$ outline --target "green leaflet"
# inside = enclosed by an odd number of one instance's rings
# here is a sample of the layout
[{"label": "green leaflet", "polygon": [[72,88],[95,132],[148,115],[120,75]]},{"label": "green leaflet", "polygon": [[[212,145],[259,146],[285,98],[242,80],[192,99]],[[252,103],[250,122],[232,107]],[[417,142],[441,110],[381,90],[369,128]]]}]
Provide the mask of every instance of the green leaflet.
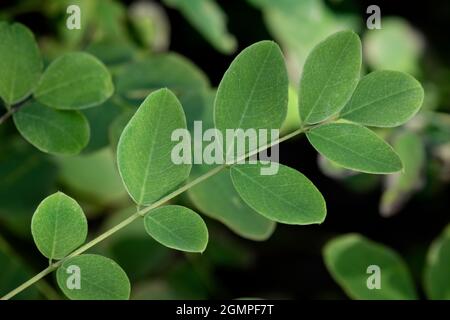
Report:
[{"label": "green leaflet", "polygon": [[187,179],[192,165],[186,164],[175,165],[171,158],[171,152],[178,141],[170,141],[173,130],[181,128],[186,129],[186,122],[183,110],[178,100],[169,89],[161,89],[149,95],[141,105],[124,130],[119,141],[117,155],[119,171],[128,192],[135,202],[141,205],[149,205],[160,198]]},{"label": "green leaflet", "polygon": [[[412,278],[403,260],[396,252],[389,248],[380,244],[376,243],[357,234],[347,234],[333,239],[327,243],[323,251],[324,260],[327,268],[335,280],[352,299],[387,299],[391,300],[417,299],[417,295]],[[377,284],[374,278],[377,274],[371,266],[379,267],[380,289],[369,289],[370,286]]]},{"label": "green leaflet", "polygon": [[170,205],[152,210],[146,214],[144,220],[145,228],[148,234],[163,245],[173,249],[190,252],[203,252],[206,248],[208,241],[208,231],[205,223],[199,215],[186,207],[174,205]]},{"label": "green leaflet", "polygon": [[44,72],[34,93],[34,97],[40,102],[50,107],[57,109],[80,109],[92,107],[102,103],[106,100],[113,94],[114,88],[111,76],[108,70],[103,63],[93,56],[83,52],[74,52],[65,54],[52,62]]},{"label": "green leaflet", "polygon": [[180,0],[165,0],[164,2],[168,5],[178,9],[186,18],[210,43],[214,48],[223,53],[232,53],[236,48],[236,40],[234,36],[229,33],[226,27],[226,16],[219,5],[213,0],[192,0],[188,1]]},{"label": "green leaflet", "polygon": [[380,205],[380,211],[383,216],[390,216],[394,214],[400,209],[404,203],[421,184],[421,176],[426,158],[425,147],[421,138],[416,134],[412,132],[405,132],[398,136],[397,136],[393,143],[394,150],[397,152],[404,166],[404,172],[390,175],[386,177],[387,180],[385,190],[383,193]]},{"label": "green leaflet", "polygon": [[46,198],[40,203],[33,216],[31,224],[31,229],[34,241],[40,252],[49,259],[61,259],[79,246],[84,243],[87,235],[87,221],[82,209],[75,200],[60,192],[58,192]]},{"label": "green leaflet", "polygon": [[226,134],[226,129],[279,129],[286,118],[288,97],[288,81],[283,56],[278,45],[270,41],[261,41],[246,48],[236,57],[224,75],[219,85],[214,105],[214,120],[215,126],[222,134]]},{"label": "green leaflet", "polygon": [[428,252],[427,257],[426,265],[424,273],[424,283],[425,291],[429,299],[438,300],[450,300],[450,276],[449,272],[450,258],[450,226],[447,226],[442,235],[433,242]]},{"label": "green leaflet", "polygon": [[314,128],[307,132],[308,139],[315,149],[330,160],[343,167],[354,170],[368,173],[383,174],[397,172],[402,170],[402,162],[392,148],[372,131],[360,125],[349,123],[329,123]]},{"label": "green leaflet", "polygon": [[313,185],[311,181],[298,171],[280,164],[278,173],[274,175],[260,175],[261,165],[250,164],[234,165],[231,169],[231,177],[234,185],[237,191],[245,202],[256,211],[269,219],[282,223],[303,225],[321,223],[324,221],[326,214],[326,207],[324,199],[318,189]]},{"label": "green leaflet", "polygon": [[145,47],[150,48],[154,52],[166,51],[168,49],[170,41],[170,24],[167,15],[161,5],[155,3],[143,2],[132,3],[128,11],[129,19],[133,30],[139,43]]},{"label": "green leaflet", "polygon": [[[247,205],[241,198],[233,186],[229,172],[223,171],[211,177],[199,184],[189,189],[188,194],[196,206],[201,212],[210,217],[220,221],[236,233],[245,238],[258,241],[266,240],[273,232],[275,228],[275,223],[259,214]],[[205,173],[211,169],[211,166],[202,166],[199,168],[194,167],[193,170],[200,174]]]},{"label": "green leaflet", "polygon": [[89,125],[84,115],[77,111],[63,110],[56,110],[45,106],[37,102],[31,102],[24,106],[13,115],[14,122],[21,135],[29,142],[41,151],[53,154],[73,155],[79,153],[88,143],[90,135],[90,130]]},{"label": "green leaflet", "polygon": [[398,126],[404,123],[414,116],[419,110],[422,104],[424,96],[424,92],[420,83],[410,75],[396,71],[376,71],[367,75],[361,79],[353,95],[350,100],[341,112],[340,116],[345,119],[365,125],[379,127],[393,127]]},{"label": "green leaflet", "polygon": [[[64,261],[57,271],[57,281],[60,288],[67,297],[72,300],[128,300],[130,295],[130,283],[126,274],[120,266],[111,259],[99,255],[89,254],[83,254]],[[79,289],[76,289],[77,282],[75,277],[79,271],[80,278]]]},{"label": "green leaflet", "polygon": [[43,64],[39,50],[33,34],[28,28],[18,23],[10,24],[0,21],[0,96],[5,102],[7,106],[20,101],[30,94],[36,85],[42,72]]},{"label": "green leaflet", "polygon": [[332,35],[316,46],[311,52],[306,60],[303,71],[300,83],[299,96],[299,110],[302,121],[307,124],[312,124],[320,122],[339,112],[350,98],[358,82],[360,76],[361,62],[361,43],[359,38],[354,32],[348,31],[341,31]]}]

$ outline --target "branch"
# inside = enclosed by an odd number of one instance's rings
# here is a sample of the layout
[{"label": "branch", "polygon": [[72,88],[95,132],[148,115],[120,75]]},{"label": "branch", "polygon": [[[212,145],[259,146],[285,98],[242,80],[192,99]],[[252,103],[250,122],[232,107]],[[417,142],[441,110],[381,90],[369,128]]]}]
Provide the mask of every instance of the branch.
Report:
[{"label": "branch", "polygon": [[140,210],[110,229],[74,251],[66,257],[52,264],[38,274],[4,296],[0,300],[8,300],[43,278],[59,267],[66,260],[81,254],[131,223],[140,217],[143,217],[150,211],[179,195],[198,184],[222,171],[222,170],[265,150],[284,141],[288,140],[298,135],[304,133],[317,125],[315,125],[308,127],[303,127],[286,135],[281,138],[270,143],[245,155],[231,163],[218,166],[181,187],[157,201],[151,205]]}]

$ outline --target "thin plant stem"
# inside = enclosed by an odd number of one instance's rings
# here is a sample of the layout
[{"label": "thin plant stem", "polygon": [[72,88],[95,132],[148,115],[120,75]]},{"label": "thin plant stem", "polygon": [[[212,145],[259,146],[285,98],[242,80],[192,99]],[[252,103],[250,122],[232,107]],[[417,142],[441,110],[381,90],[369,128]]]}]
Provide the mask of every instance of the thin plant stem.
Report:
[{"label": "thin plant stem", "polygon": [[3,114],[0,118],[0,125],[2,124],[8,119],[15,113],[23,107],[26,103],[27,102],[31,100],[31,97],[28,97],[23,100],[12,106],[6,106],[7,110],[7,112]]}]

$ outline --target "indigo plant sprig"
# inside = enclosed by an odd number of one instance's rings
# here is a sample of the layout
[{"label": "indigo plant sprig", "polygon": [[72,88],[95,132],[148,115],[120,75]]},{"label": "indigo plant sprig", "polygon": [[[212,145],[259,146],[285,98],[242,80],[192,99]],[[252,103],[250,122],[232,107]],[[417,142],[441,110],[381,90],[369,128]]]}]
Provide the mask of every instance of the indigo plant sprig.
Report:
[{"label": "indigo plant sprig", "polygon": [[[55,270],[59,287],[69,299],[128,299],[130,295],[130,281],[120,266],[110,259],[99,255],[85,254],[86,251],[137,219],[142,218],[147,233],[163,245],[181,251],[200,253],[206,249],[208,242],[208,228],[200,215],[187,207],[165,203],[186,191],[190,192],[220,176],[229,187],[254,215],[260,216],[265,225],[263,233],[256,234],[254,229],[244,231],[251,237],[263,239],[272,230],[275,223],[299,225],[321,224],[326,216],[326,203],[321,193],[308,178],[296,170],[280,164],[278,172],[272,175],[260,175],[262,162],[240,164],[241,160],[247,159],[279,143],[304,133],[314,148],[325,157],[348,169],[375,174],[388,174],[401,171],[404,166],[393,148],[368,127],[393,127],[405,123],[417,113],[423,101],[423,90],[419,82],[405,73],[392,71],[375,71],[361,78],[361,44],[358,36],[350,31],[342,31],[330,36],[314,48],[305,62],[299,90],[299,112],[301,120],[298,129],[287,135],[240,155],[233,161],[228,161],[194,176],[191,164],[173,164],[171,153],[176,143],[169,138],[174,129],[187,128],[185,112],[176,95],[168,89],[160,89],[153,92],[144,100],[121,134],[117,149],[117,163],[121,178],[129,195],[138,206],[137,212],[97,237],[86,243],[87,221],[82,209],[75,200],[60,192],[51,195],[42,201],[33,216],[31,227],[33,238],[40,252],[49,259],[51,265],[3,297],[8,300]],[[271,41],[260,41],[243,50],[234,60],[220,82],[214,102],[214,127],[221,131],[228,129],[280,129],[287,113],[289,84],[283,56],[277,44]],[[45,104],[62,109],[74,109],[79,95],[64,101],[64,88],[57,85],[50,71],[35,91],[36,98]],[[81,60],[90,58],[69,54],[55,66],[71,70]],[[43,106],[37,104],[28,109],[33,119]],[[96,84],[89,84],[85,88],[95,98]],[[198,206],[207,214],[204,199]],[[91,73],[87,69],[85,79],[91,79]]]}]

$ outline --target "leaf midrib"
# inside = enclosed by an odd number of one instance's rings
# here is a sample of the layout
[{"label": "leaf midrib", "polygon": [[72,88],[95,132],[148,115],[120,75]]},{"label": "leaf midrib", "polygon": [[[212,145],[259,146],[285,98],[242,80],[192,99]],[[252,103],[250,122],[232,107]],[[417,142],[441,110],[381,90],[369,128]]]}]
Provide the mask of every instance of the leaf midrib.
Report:
[{"label": "leaf midrib", "polygon": [[71,135],[69,131],[64,130],[62,127],[56,125],[51,121],[47,121],[49,120],[45,118],[32,113],[29,113],[24,111],[19,113],[22,114],[20,115],[27,117],[33,118],[39,120],[56,129],[62,133],[67,137],[73,142],[74,142],[77,147],[80,148],[81,146],[81,144]]},{"label": "leaf midrib", "polygon": [[324,136],[312,130],[309,134],[311,135],[315,135],[322,139],[335,145],[346,150],[347,151],[363,159],[376,164],[380,164],[384,167],[386,163],[381,161],[378,161],[372,158],[366,157],[365,157],[361,154],[347,147],[346,146]]},{"label": "leaf midrib", "polygon": [[[144,197],[146,193],[146,186],[148,178],[150,171],[150,165],[152,161],[154,148],[156,144],[156,141],[155,136],[158,135],[158,130],[160,125],[161,117],[162,112],[161,112],[157,108],[158,115],[153,132],[151,145],[150,148],[148,155],[147,161],[140,191],[139,195],[139,199],[138,203],[141,204],[144,199]],[[167,99],[167,92],[165,92],[161,100],[160,104],[163,106]],[[151,105],[150,108],[152,107]]]},{"label": "leaf midrib", "polygon": [[384,100],[387,99],[397,96],[410,91],[414,91],[418,89],[418,87],[410,87],[412,88],[405,89],[389,95],[373,100],[365,104],[363,104],[356,108],[350,109],[352,106],[352,100],[350,101],[349,110],[346,112],[341,113],[341,117],[344,117],[350,114],[358,111],[361,109],[366,108],[374,104]]},{"label": "leaf midrib", "polygon": [[263,184],[259,183],[259,181],[251,176],[247,174],[238,168],[238,166],[234,166],[233,169],[239,172],[244,176],[248,178],[248,179],[256,184],[264,190],[276,198],[277,198],[281,201],[286,204],[290,207],[295,210],[298,210],[298,206],[295,205],[290,202],[283,197],[276,193],[272,191],[272,189],[267,187]]}]

